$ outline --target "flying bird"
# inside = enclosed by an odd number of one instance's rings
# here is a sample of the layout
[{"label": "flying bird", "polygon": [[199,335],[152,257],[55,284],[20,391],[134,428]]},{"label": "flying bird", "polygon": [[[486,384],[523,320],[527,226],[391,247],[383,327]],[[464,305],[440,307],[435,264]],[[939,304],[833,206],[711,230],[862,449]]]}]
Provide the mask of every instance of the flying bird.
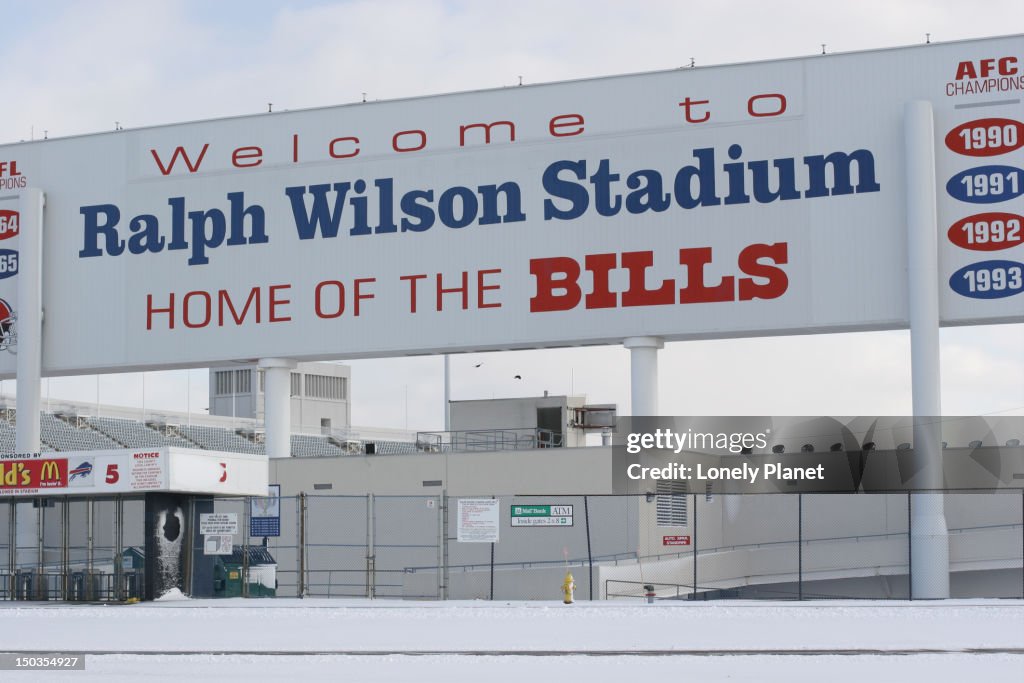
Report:
[{"label": "flying bird", "polygon": [[517,374],[517,375],[514,376],[514,379],[519,380],[523,379],[522,378],[522,376]]}]

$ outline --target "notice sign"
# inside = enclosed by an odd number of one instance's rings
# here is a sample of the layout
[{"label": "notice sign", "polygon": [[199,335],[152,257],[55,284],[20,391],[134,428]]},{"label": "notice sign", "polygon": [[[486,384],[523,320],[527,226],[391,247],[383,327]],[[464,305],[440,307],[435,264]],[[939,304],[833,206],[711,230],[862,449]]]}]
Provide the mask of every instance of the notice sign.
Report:
[{"label": "notice sign", "polygon": [[573,505],[512,505],[511,510],[511,526],[573,526]]},{"label": "notice sign", "polygon": [[129,463],[130,483],[131,489],[143,490],[158,489],[164,485],[164,468],[163,464],[164,454],[160,451],[153,451],[149,452],[132,452]]},{"label": "notice sign", "polygon": [[213,535],[234,534],[238,533],[238,521],[236,513],[211,513],[200,515],[200,533],[204,535]]},{"label": "notice sign", "polygon": [[691,544],[691,539],[689,535],[665,535],[663,538],[663,546],[687,546]]},{"label": "notice sign", "polygon": [[458,521],[457,538],[458,542],[478,542],[497,543],[499,538],[499,501],[495,499],[458,499]]}]

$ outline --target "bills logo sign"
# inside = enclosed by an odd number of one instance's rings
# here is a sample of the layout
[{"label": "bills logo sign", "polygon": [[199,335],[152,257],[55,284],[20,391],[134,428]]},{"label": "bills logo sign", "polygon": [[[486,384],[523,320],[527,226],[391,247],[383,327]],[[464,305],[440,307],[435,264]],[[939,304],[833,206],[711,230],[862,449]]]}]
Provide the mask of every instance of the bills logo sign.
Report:
[{"label": "bills logo sign", "polygon": [[0,462],[0,490],[13,489],[29,489],[64,488],[68,486],[68,463],[66,459],[40,459],[37,460]]},{"label": "bills logo sign", "polygon": [[92,478],[93,466],[89,461],[84,461],[69,471],[69,486],[87,486],[92,485]]},{"label": "bills logo sign", "polygon": [[0,350],[7,350],[14,354],[15,351],[17,339],[15,324],[17,317],[15,311],[5,299],[0,298]]}]

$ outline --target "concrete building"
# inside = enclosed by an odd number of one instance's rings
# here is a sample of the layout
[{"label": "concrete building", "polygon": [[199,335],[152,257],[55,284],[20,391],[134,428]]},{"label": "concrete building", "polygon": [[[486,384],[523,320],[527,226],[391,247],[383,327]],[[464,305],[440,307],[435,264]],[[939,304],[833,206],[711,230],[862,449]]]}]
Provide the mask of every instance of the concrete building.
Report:
[{"label": "concrete building", "polygon": [[[410,597],[488,598],[490,572],[487,544],[457,543],[457,500],[496,497],[500,502],[500,541],[494,545],[500,599],[539,599],[550,594],[570,563],[581,595],[593,594],[596,599],[641,596],[643,585],[654,584],[657,596],[766,597],[793,599],[797,597],[900,598],[909,596],[908,494],[777,494],[725,495],[690,489],[687,482],[652,482],[623,487],[612,447],[425,453],[405,455],[271,460],[271,480],[280,484],[283,497],[307,493],[308,514],[331,519],[329,524],[309,522],[306,541],[317,546],[317,559],[303,565],[313,585],[345,561],[343,554],[372,538],[365,551],[374,557],[374,572],[401,578],[403,584],[375,588],[377,596]],[[951,534],[951,584],[953,597],[1011,597],[1020,593],[1022,564],[1020,492],[945,494]],[[514,526],[512,508],[523,505],[572,507],[574,517],[567,526],[531,528]],[[290,538],[269,541],[284,567],[297,565]],[[1001,449],[1006,465],[1022,460],[1019,445]],[[963,448],[952,451],[953,458],[970,457]],[[421,550],[399,551],[397,546],[419,546]],[[984,457],[998,457],[995,445]]]},{"label": "concrete building", "polygon": [[[330,363],[299,363],[297,368],[291,372],[291,422],[293,431],[328,434],[333,430],[342,430],[351,426],[350,386],[352,369],[346,365]],[[209,405],[211,415],[247,418],[263,423],[265,406],[263,371],[253,363],[210,368]]]},{"label": "concrete building", "polygon": [[544,396],[500,399],[451,401],[450,405],[451,427],[451,443],[461,448],[490,450],[506,448],[520,449],[525,447],[548,448],[556,447],[574,448],[588,445],[587,434],[614,428],[617,408],[612,404],[587,405],[585,396],[550,396],[545,392]]},{"label": "concrete building", "polygon": [[[502,443],[482,429],[474,449],[432,448],[428,440],[407,441],[405,451],[361,448],[326,451],[293,439],[293,457],[270,460],[269,479],[281,487],[281,536],[266,539],[269,550],[278,563],[279,595],[532,599],[550,599],[569,566],[583,598],[640,597],[646,584],[660,597],[797,597],[900,598],[909,597],[911,496],[905,493],[850,494],[716,493],[683,480],[626,481],[621,456],[610,446],[542,448],[525,439],[519,448],[482,448]],[[1013,597],[1021,594],[1024,513],[1019,475],[1024,456],[1020,418],[952,418],[942,433],[951,467],[967,465],[1009,486],[999,493],[945,493],[949,531],[952,597]],[[43,558],[56,587],[66,523],[72,569],[80,565],[90,536],[98,566],[112,565],[115,550],[139,545],[141,499],[125,495],[126,523],[116,531],[113,499],[98,500],[91,515],[84,499],[69,496],[42,510]],[[841,448],[863,449],[884,468],[898,467],[913,434],[904,419],[877,420],[865,431],[860,417],[841,423],[822,419],[783,425],[755,455],[786,452],[821,460]],[[192,416],[192,423],[166,415],[159,426],[117,417],[75,414],[64,405],[59,416],[47,414],[45,434],[57,451],[96,448],[81,445],[103,433],[126,448],[190,438],[198,449],[226,418]],[[575,410],[567,397],[540,397],[457,407],[459,426],[474,427],[469,415],[497,416],[498,424],[528,424],[528,416],[546,408]],[[460,499],[498,499],[498,542],[458,543]],[[556,524],[517,524],[515,509],[555,509],[566,511]],[[31,498],[0,507],[0,529],[9,528],[10,513],[35,516]],[[213,508],[244,520],[248,510],[245,499],[220,499]],[[1,436],[12,429],[13,408],[0,415]],[[235,546],[262,541],[236,533]],[[500,410],[505,402],[519,411],[519,419]],[[220,439],[237,436],[232,428],[220,427]]]}]

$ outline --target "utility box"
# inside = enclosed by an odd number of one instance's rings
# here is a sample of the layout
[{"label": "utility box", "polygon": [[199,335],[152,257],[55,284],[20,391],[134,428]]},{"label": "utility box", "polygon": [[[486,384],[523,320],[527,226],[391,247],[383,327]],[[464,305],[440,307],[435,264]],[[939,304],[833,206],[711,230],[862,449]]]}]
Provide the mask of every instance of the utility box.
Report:
[{"label": "utility box", "polygon": [[[248,584],[246,593],[248,597],[275,597],[277,584],[276,573],[277,563],[266,548],[261,546],[248,547]],[[245,583],[245,570],[243,548],[236,547],[231,554],[217,557],[214,567],[214,597],[243,597],[243,587]]]},{"label": "utility box", "polygon": [[72,572],[69,588],[68,600],[72,601],[81,602],[100,600],[103,593],[103,587],[102,582],[104,578],[104,574],[100,572],[95,572],[91,573],[82,570]]},{"label": "utility box", "polygon": [[19,570],[15,573],[14,580],[14,595],[16,600],[32,600],[36,597],[33,590],[36,583],[36,578],[34,570]]}]

